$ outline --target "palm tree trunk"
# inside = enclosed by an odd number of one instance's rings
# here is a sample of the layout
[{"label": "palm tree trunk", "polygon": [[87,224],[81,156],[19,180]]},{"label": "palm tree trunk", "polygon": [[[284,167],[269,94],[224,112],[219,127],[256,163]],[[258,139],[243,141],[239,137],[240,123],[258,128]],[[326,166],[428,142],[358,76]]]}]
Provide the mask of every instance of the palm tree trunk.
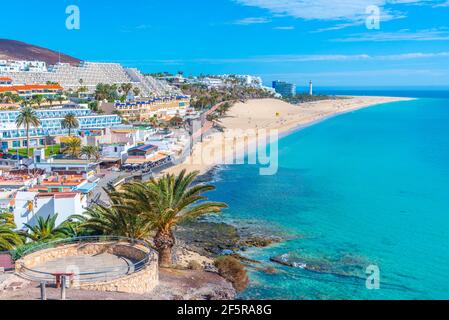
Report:
[{"label": "palm tree trunk", "polygon": [[27,144],[27,158],[31,157],[30,156],[30,152],[29,154],[30,146],[29,148],[30,143],[29,132],[29,126],[27,123],[26,128]]},{"label": "palm tree trunk", "polygon": [[71,135],[71,128],[69,126],[69,138]]},{"label": "palm tree trunk", "polygon": [[167,232],[159,230],[154,238],[154,243],[159,253],[159,267],[170,267],[172,264],[172,249],[175,243],[175,239],[173,234],[171,231]]}]

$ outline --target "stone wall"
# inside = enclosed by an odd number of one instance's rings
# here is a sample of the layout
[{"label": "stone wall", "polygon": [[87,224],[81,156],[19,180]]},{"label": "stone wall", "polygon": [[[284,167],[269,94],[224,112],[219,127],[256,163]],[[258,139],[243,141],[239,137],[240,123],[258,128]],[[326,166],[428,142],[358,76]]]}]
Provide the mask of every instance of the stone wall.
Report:
[{"label": "stone wall", "polygon": [[157,262],[155,263],[151,263],[142,270],[136,273],[126,276],[122,278],[107,282],[89,283],[82,283],[79,288],[82,290],[98,291],[119,292],[133,293],[140,294],[151,293],[158,284],[159,280],[158,273],[158,266]]},{"label": "stone wall", "polygon": [[158,269],[158,254],[141,245],[135,245],[124,242],[103,242],[99,243],[72,244],[43,250],[29,254],[16,262],[16,270],[17,274],[26,273],[25,268],[32,269],[47,262],[66,257],[82,255],[92,255],[104,253],[108,253],[123,257],[135,261],[141,261],[149,255],[149,260],[145,266],[139,271],[114,280],[103,282],[81,282],[79,289],[85,290],[121,292],[142,294],[151,292],[157,285],[159,280]]}]

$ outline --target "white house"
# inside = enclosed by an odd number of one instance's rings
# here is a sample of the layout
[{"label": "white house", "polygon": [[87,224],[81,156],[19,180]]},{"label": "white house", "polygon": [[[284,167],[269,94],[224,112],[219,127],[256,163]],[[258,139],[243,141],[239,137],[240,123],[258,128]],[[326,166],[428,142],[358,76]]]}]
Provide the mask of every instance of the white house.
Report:
[{"label": "white house", "polygon": [[14,209],[14,220],[18,229],[23,229],[25,228],[24,224],[35,225],[37,222],[38,217],[46,218],[51,215],[58,214],[56,225],[58,225],[65,221],[69,216],[82,214],[87,206],[87,197],[81,193],[77,192],[45,193],[18,191],[16,195]]},{"label": "white house", "polygon": [[98,167],[98,163],[77,159],[67,159],[45,158],[45,151],[42,149],[34,149],[34,161],[31,168],[37,169],[41,169],[50,174],[56,171],[71,171],[83,174],[85,179],[89,179],[94,176]]}]

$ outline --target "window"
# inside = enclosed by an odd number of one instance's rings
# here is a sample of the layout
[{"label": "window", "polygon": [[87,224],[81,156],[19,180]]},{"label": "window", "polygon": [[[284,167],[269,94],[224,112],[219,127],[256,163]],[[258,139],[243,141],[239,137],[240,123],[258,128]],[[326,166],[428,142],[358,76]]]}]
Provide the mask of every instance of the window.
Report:
[{"label": "window", "polygon": [[13,148],[20,148],[20,141],[13,141],[12,146],[13,144]]}]

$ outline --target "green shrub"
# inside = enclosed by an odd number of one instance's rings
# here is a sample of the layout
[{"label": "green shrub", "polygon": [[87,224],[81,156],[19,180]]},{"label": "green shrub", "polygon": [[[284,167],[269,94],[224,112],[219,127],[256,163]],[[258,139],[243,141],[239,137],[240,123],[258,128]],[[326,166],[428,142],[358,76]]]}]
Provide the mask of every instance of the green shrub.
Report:
[{"label": "green shrub", "polygon": [[194,270],[198,271],[203,269],[203,266],[198,261],[192,260],[190,261],[189,262],[187,268],[190,270]]}]

